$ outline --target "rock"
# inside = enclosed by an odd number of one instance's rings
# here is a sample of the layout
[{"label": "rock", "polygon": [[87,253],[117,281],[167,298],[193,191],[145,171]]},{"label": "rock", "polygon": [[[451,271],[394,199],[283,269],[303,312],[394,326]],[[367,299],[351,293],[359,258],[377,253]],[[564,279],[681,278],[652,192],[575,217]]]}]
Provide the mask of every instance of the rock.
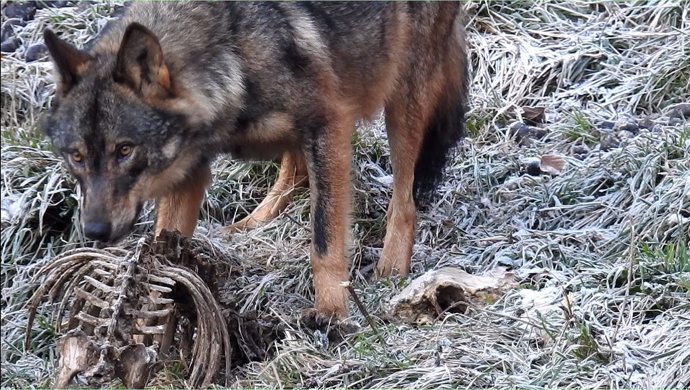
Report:
[{"label": "rock", "polygon": [[690,120],[690,103],[681,103],[674,106],[673,107],[669,113],[669,117],[672,118]]},{"label": "rock", "polygon": [[38,9],[49,8],[63,8],[69,6],[70,6],[70,1],[60,0],[61,1],[47,0],[38,0],[37,3],[37,7]]},{"label": "rock", "polygon": [[510,129],[510,136],[520,138],[529,136],[529,126],[521,122],[516,122],[518,123],[513,124]]},{"label": "rock", "polygon": [[614,130],[619,131],[627,131],[632,133],[636,135],[639,130],[639,127],[637,123],[631,121],[621,120],[616,122],[614,126]]},{"label": "rock", "polygon": [[607,151],[611,149],[616,148],[620,146],[620,141],[615,135],[611,134],[604,136],[600,142],[600,150],[603,151]]},{"label": "rock", "polygon": [[81,12],[87,10],[91,8],[93,4],[91,1],[79,1],[77,4],[77,11]]},{"label": "rock", "polygon": [[44,58],[48,56],[48,50],[45,44],[41,43],[36,44],[32,45],[28,48],[24,54],[25,61],[32,62]]},{"label": "rock", "polygon": [[616,133],[616,137],[617,137],[619,141],[624,142],[630,139],[635,137],[635,134],[629,131],[625,130],[621,130]]},{"label": "rock", "polygon": [[571,151],[572,155],[578,159],[583,160],[591,153],[591,149],[585,144],[577,144],[572,146]]},{"label": "rock", "polygon": [[668,123],[668,126],[676,126],[681,125],[684,121],[681,119],[677,117],[670,117],[667,123]]},{"label": "rock", "polygon": [[20,27],[24,26],[26,24],[23,20],[18,18],[13,18],[15,19],[10,19],[3,23],[1,31],[1,37],[0,41],[3,42],[15,36],[16,32],[18,31]]},{"label": "rock", "polygon": [[548,134],[548,130],[543,128],[534,127],[530,127],[530,134],[531,138],[540,140],[545,138]]},{"label": "rock", "polygon": [[531,144],[530,133],[530,128],[525,124],[521,122],[517,122],[511,126],[510,131],[510,136],[515,139],[516,142],[521,146],[528,146]]},{"label": "rock", "polygon": [[612,129],[602,128],[592,127],[589,131],[590,134],[593,138],[600,139],[607,135],[612,133]]},{"label": "rock", "polygon": [[37,8],[35,1],[27,1],[25,2],[19,2],[6,4],[2,12],[6,18],[19,18],[25,21],[32,20],[34,17]]},{"label": "rock", "polygon": [[512,138],[521,146],[528,146],[532,144],[532,140],[535,139],[539,140],[544,138],[548,135],[548,131],[549,130],[533,126],[529,126],[521,122],[517,122],[510,127],[509,133]]},{"label": "rock", "polygon": [[605,129],[613,129],[615,124],[614,122],[610,121],[602,121],[598,123],[597,127]]},{"label": "rock", "polygon": [[20,41],[17,38],[13,37],[3,42],[0,45],[0,52],[5,53],[10,53],[14,52],[18,49],[20,45]]},{"label": "rock", "polygon": [[540,176],[542,172],[541,167],[541,159],[539,158],[530,158],[525,160],[525,171],[528,175],[535,176]]},{"label": "rock", "polygon": [[521,180],[517,177],[512,177],[510,178],[504,182],[503,187],[504,188],[509,191],[514,191],[520,188],[520,184]]},{"label": "rock", "polygon": [[648,117],[645,118],[640,120],[639,120],[637,124],[638,124],[639,128],[646,129],[651,131],[654,127],[656,125],[655,121],[654,121]]}]

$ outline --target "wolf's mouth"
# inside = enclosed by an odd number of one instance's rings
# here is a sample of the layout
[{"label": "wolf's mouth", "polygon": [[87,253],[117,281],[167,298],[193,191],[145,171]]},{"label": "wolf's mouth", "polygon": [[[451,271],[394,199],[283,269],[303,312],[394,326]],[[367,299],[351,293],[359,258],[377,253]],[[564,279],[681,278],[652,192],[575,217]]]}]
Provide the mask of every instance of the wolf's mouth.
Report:
[{"label": "wolf's mouth", "polygon": [[105,245],[111,246],[119,243],[132,233],[134,229],[140,213],[141,206],[136,209],[138,210],[130,222],[112,226],[110,233],[106,238],[96,238],[95,241]]},{"label": "wolf's mouth", "polygon": [[132,233],[134,229],[140,213],[142,207],[141,205],[137,207],[135,215],[129,223],[120,225],[121,226],[115,226],[110,236],[107,241],[107,244],[112,245],[119,243]]}]

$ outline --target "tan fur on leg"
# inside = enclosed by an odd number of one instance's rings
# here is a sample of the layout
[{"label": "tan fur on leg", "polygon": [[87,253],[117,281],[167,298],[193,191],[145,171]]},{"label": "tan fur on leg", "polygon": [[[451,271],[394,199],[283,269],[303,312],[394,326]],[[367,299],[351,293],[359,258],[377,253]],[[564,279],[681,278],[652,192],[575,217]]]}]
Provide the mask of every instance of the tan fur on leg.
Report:
[{"label": "tan fur on leg", "polygon": [[350,141],[354,126],[352,118],[343,115],[340,120],[333,120],[323,132],[329,135],[323,139],[322,148],[316,155],[307,156],[309,163],[312,233],[312,246],[310,258],[314,275],[315,309],[319,316],[326,318],[344,319],[348,314],[348,291],[341,283],[349,281],[348,261],[346,249],[349,226],[351,174],[352,145]]},{"label": "tan fur on leg", "polygon": [[156,236],[163,230],[173,231],[177,230],[186,237],[191,237],[197,224],[200,209],[203,199],[206,187],[210,180],[210,171],[208,167],[205,167],[193,175],[184,183],[178,186],[176,190],[170,194],[156,200],[156,211],[157,213],[155,231]]},{"label": "tan fur on leg", "polygon": [[404,102],[388,105],[386,112],[386,124],[391,150],[391,160],[394,178],[392,199],[388,209],[386,229],[383,252],[377,264],[375,276],[387,277],[396,274],[406,277],[409,273],[416,226],[416,209],[412,194],[415,164],[416,160],[409,157],[418,155],[421,147],[423,133],[420,129],[423,122],[412,114],[405,115],[404,109],[407,108]]},{"label": "tan fur on leg", "polygon": [[308,176],[303,154],[300,152],[296,151],[294,152],[286,152],[282,157],[280,170],[276,182],[268,194],[259,205],[252,213],[241,220],[224,228],[222,233],[227,234],[254,229],[276,218],[288,205],[296,191],[300,189],[308,187]]}]

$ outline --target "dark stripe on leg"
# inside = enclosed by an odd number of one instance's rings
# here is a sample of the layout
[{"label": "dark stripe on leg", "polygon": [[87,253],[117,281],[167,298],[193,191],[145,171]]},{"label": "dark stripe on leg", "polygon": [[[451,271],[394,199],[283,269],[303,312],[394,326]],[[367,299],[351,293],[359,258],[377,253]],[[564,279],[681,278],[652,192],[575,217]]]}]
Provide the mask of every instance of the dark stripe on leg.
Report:
[{"label": "dark stripe on leg", "polygon": [[330,174],[326,159],[328,158],[325,153],[325,146],[322,139],[325,132],[326,120],[319,117],[313,117],[302,122],[306,123],[300,128],[304,131],[304,136],[307,140],[307,144],[306,157],[311,166],[313,173],[313,184],[316,188],[316,194],[311,194],[316,197],[313,206],[313,242],[315,250],[319,256],[324,256],[328,251],[328,243],[331,235],[328,218],[329,214],[328,210],[330,201]]}]

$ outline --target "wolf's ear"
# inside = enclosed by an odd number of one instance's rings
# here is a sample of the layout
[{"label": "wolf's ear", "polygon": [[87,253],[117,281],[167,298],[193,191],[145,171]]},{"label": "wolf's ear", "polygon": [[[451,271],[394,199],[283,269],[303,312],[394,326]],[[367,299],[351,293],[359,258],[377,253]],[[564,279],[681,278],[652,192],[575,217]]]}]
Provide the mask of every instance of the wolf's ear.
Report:
[{"label": "wolf's ear", "polygon": [[146,97],[158,97],[170,95],[171,83],[169,72],[164,60],[162,49],[157,38],[150,30],[138,23],[132,23],[126,28],[117,56],[117,60],[113,76],[116,82],[126,84],[135,91]]},{"label": "wolf's ear", "polygon": [[44,40],[47,47],[52,58],[59,76],[59,91],[63,94],[67,93],[79,80],[81,74],[88,65],[92,59],[90,55],[78,49],[57,37],[50,29],[44,29]]}]

